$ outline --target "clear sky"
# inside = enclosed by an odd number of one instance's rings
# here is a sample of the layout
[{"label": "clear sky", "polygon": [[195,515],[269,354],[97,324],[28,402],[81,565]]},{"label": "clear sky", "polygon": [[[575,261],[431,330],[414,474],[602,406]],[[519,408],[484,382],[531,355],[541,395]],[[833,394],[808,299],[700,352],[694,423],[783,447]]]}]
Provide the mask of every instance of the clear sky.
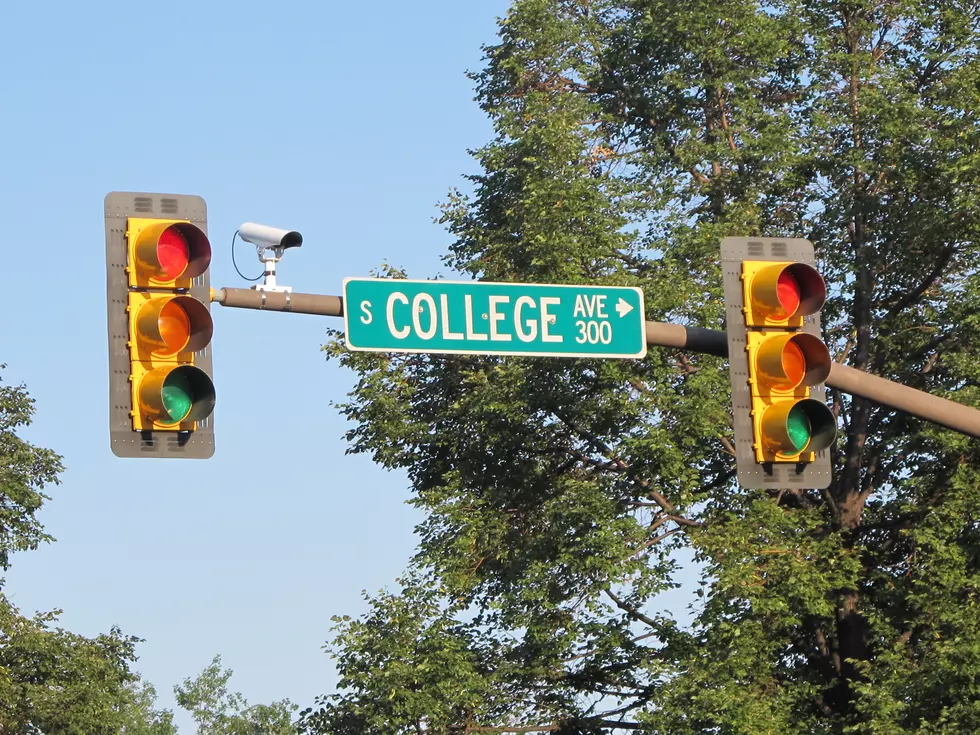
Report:
[{"label": "clear sky", "polygon": [[[161,705],[173,707],[172,687],[219,655],[236,672],[231,684],[255,703],[286,697],[304,706],[335,685],[332,662],[320,648],[330,637],[330,615],[361,613],[361,592],[392,584],[416,546],[406,479],[373,466],[367,457],[345,456],[345,422],[330,402],[343,401],[355,377],[324,358],[319,348],[336,319],[213,308],[216,453],[209,461],[122,460],[109,449],[103,198],[111,190],[199,194],[207,201],[213,252],[212,286],[249,286],[236,275],[228,253],[232,235],[245,220],[300,230],[306,242],[280,263],[279,280],[298,291],[337,294],[344,276],[365,276],[385,260],[423,279],[446,273],[439,260],[450,238],[433,220],[448,190],[477,168],[465,150],[483,145],[492,134],[464,72],[482,67],[480,44],[492,42],[505,0],[380,0],[372,3],[175,0],[159,3],[8,0],[0,6],[3,113],[0,117],[0,217],[6,225],[0,355],[5,382],[26,384],[37,401],[37,417],[26,438],[64,454],[66,471],[40,518],[58,542],[15,558],[4,590],[25,613],[62,607],[65,628],[92,636],[115,625],[144,639],[137,668],[159,689]],[[239,242],[238,263],[248,276],[260,270],[253,250]],[[188,716],[177,714],[183,733],[193,732]]]}]

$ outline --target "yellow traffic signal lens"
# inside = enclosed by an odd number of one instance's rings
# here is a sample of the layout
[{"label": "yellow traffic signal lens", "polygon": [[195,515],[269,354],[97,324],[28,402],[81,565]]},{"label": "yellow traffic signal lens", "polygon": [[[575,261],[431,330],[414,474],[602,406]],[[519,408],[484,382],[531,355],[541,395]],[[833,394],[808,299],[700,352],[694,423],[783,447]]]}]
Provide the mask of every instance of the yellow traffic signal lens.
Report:
[{"label": "yellow traffic signal lens", "polygon": [[182,364],[161,366],[148,371],[140,380],[138,390],[140,413],[155,422],[164,426],[170,426],[187,421],[200,421],[209,416],[213,410],[215,403],[215,390],[212,382],[205,372],[192,365]]},{"label": "yellow traffic signal lens", "polygon": [[176,354],[185,348],[190,336],[190,320],[185,310],[178,305],[174,300],[168,300],[160,310],[158,321],[159,332],[163,341],[166,346],[167,354]]},{"label": "yellow traffic signal lens", "polygon": [[782,370],[787,379],[787,383],[791,383],[793,387],[799,385],[803,380],[806,370],[806,361],[803,352],[797,344],[791,340],[786,342],[781,356],[782,362]]},{"label": "yellow traffic signal lens", "polygon": [[800,386],[816,385],[824,382],[829,375],[831,364],[830,352],[823,341],[813,335],[803,332],[779,332],[775,333],[753,333],[749,335],[749,350],[755,353],[755,369],[752,374],[760,384],[758,388],[779,392],[789,392]]},{"label": "yellow traffic signal lens", "polygon": [[203,303],[193,297],[185,295],[174,296],[149,294],[141,297],[147,299],[139,307],[136,323],[136,335],[142,349],[149,351],[154,357],[169,358],[183,352],[198,352],[209,344],[213,335],[213,322],[209,311]]}]

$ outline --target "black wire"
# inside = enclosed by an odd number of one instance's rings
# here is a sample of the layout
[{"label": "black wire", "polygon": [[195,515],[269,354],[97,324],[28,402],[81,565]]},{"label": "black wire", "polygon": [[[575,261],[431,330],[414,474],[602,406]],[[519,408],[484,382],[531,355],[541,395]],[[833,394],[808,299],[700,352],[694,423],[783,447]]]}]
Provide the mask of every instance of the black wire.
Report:
[{"label": "black wire", "polygon": [[241,278],[247,281],[257,281],[264,276],[264,272],[260,274],[260,275],[254,278],[246,278],[239,269],[235,260],[235,242],[240,230],[236,230],[233,236],[231,248],[232,250],[232,261],[236,271]]}]

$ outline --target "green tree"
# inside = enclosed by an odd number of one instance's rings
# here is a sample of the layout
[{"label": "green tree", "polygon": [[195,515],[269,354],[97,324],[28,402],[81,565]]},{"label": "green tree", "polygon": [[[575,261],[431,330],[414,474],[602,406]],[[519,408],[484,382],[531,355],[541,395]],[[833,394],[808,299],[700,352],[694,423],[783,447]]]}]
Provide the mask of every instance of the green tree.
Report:
[{"label": "green tree", "polygon": [[[966,733],[980,730],[980,525],[980,459],[976,442],[835,391],[829,397],[841,423],[833,486],[824,492],[784,489],[745,491],[734,483],[727,370],[724,360],[654,348],[644,362],[348,354],[337,332],[325,349],[360,378],[342,410],[352,422],[350,450],[407,472],[424,519],[405,589],[376,597],[362,620],[339,619],[336,646],[341,691],[303,714],[308,732],[376,734],[547,730],[564,733]],[[496,137],[477,153],[471,193],[453,192],[441,218],[455,238],[445,262],[461,274],[489,280],[634,284],[646,290],[648,318],[719,329],[724,325],[717,243],[725,235],[803,236],[814,241],[831,289],[824,326],[836,360],[968,404],[980,404],[980,318],[972,302],[980,295],[980,8],[967,0],[515,0],[476,80],[479,102],[495,125]],[[687,617],[668,613],[661,595],[685,581],[696,583]]]},{"label": "green tree", "polygon": [[196,678],[184,680],[183,684],[175,686],[174,690],[178,705],[192,714],[197,727],[197,735],[291,735],[296,732],[292,724],[292,715],[298,708],[287,700],[278,701],[268,705],[249,705],[241,693],[230,693],[227,685],[233,674],[231,669],[222,669],[220,656],[215,656]]},{"label": "green tree", "polygon": [[123,706],[123,710],[126,715],[120,730],[121,735],[177,735],[177,730],[173,722],[173,713],[168,710],[159,710],[155,709],[157,693],[153,685],[141,679],[137,679],[128,685],[128,703]]},{"label": "green tree", "polygon": [[[140,641],[112,627],[110,633],[87,638],[55,626],[60,610],[24,617],[0,590],[0,733],[7,735],[61,734],[110,735],[175,735],[169,713],[153,710],[153,690],[129,668],[136,659],[134,646]],[[17,435],[17,430],[30,424],[36,407],[24,386],[0,385],[0,568],[7,570],[13,552],[35,549],[40,543],[52,540],[43,530],[36,516],[47,496],[43,493],[47,485],[57,483],[62,467],[61,458],[50,450],[33,446]]]},{"label": "green tree", "polygon": [[[4,385],[0,380],[0,569],[8,570],[11,554],[18,551],[35,550],[40,543],[54,540],[46,534],[37,519],[37,512],[49,497],[43,493],[46,485],[57,484],[63,468],[60,456],[50,450],[36,447],[20,438],[16,432],[18,428],[30,425],[36,405],[23,386]],[[0,371],[7,366],[0,364]]]}]

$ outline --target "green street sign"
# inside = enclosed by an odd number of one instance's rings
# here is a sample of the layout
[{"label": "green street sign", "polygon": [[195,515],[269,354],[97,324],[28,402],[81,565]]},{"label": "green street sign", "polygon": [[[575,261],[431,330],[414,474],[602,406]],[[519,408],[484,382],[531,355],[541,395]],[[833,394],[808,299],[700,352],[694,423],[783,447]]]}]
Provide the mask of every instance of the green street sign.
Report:
[{"label": "green street sign", "polygon": [[592,286],[349,278],[343,281],[344,317],[347,348],[353,351],[612,358],[643,358],[646,354],[644,296],[639,288]]}]

